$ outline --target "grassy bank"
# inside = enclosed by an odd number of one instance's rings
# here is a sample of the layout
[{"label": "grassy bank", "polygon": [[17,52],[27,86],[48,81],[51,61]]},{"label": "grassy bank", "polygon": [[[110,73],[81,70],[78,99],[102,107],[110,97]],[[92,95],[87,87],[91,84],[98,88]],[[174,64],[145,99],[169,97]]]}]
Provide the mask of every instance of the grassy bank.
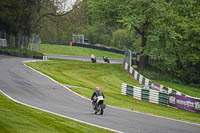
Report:
[{"label": "grassy bank", "polygon": [[90,89],[85,89],[71,88],[80,94],[90,98],[94,89],[94,87],[99,86],[104,92],[106,97],[105,101],[111,105],[138,111],[167,117],[182,120],[190,121],[200,123],[200,114],[195,113],[182,110],[159,105],[146,102],[137,100],[126,96],[121,95],[121,83],[124,82],[133,85],[138,85],[138,83],[126,72],[122,69],[121,65],[117,64],[97,64],[85,62],[78,61],[62,60],[56,60],[49,62],[27,63],[32,67],[42,72],[60,82],[60,83],[67,84],[89,88]]},{"label": "grassy bank", "polygon": [[81,56],[88,57],[92,54],[93,54],[97,57],[101,57],[106,56],[110,58],[116,58],[123,59],[124,57],[124,55],[114,53],[110,52],[109,52],[98,50],[88,48],[76,47],[75,46],[73,47],[61,45],[53,45],[45,44],[41,44],[40,47],[40,52],[43,53],[51,54],[64,55]]},{"label": "grassy bank", "polygon": [[3,133],[86,133],[93,132],[100,133],[104,132],[106,133],[110,132],[110,131],[91,126],[78,122],[68,119],[61,117],[48,113],[31,108],[14,102],[8,99],[0,94],[0,132]]}]

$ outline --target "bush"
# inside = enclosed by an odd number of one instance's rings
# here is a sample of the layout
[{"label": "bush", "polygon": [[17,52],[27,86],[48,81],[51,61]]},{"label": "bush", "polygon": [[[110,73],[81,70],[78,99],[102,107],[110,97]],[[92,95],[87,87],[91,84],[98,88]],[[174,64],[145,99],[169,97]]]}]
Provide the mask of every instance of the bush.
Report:
[{"label": "bush", "polygon": [[84,32],[85,36],[88,40],[89,43],[92,44],[96,44],[97,42],[97,38],[96,27],[94,26],[88,26]]},{"label": "bush", "polygon": [[116,31],[112,33],[112,44],[113,46],[121,49],[122,48],[125,46],[129,48],[133,48],[133,44],[134,40],[133,35],[132,33],[128,32],[127,31],[122,29],[120,29],[116,30]]},{"label": "bush", "polygon": [[85,38],[87,38],[89,43],[92,44],[99,44],[108,45],[106,46],[110,45],[111,39],[111,38],[109,34],[109,29],[104,26],[104,25],[100,23],[96,23],[95,25],[91,26],[90,25],[88,26],[87,27],[84,32]]}]

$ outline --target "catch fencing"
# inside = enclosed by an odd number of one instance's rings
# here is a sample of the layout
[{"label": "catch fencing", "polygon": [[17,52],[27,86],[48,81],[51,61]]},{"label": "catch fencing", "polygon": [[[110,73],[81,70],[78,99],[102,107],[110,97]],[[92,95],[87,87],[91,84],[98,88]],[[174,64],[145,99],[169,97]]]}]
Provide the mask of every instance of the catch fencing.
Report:
[{"label": "catch fencing", "polygon": [[1,32],[0,30],[0,47],[7,47],[6,33],[5,32]]},{"label": "catch fencing", "polygon": [[[132,51],[129,49],[125,47],[124,50],[125,48],[124,54],[125,52],[125,61],[123,62],[129,63],[127,64],[131,66],[134,65],[140,66],[140,57],[141,59],[140,53]],[[164,59],[160,57],[156,57],[149,55],[145,55],[144,60],[145,58],[144,62],[145,60],[145,65],[148,66],[154,65],[154,66],[160,63],[163,63]]]},{"label": "catch fencing", "polygon": [[37,35],[32,35],[30,36],[23,34],[20,32],[19,33],[15,35],[11,34],[7,34],[6,32],[0,32],[0,47],[16,48],[19,49],[28,50],[38,52],[40,52],[40,45],[41,41],[39,36]]},{"label": "catch fencing", "polygon": [[0,47],[7,47],[7,40],[5,39],[0,39]]}]

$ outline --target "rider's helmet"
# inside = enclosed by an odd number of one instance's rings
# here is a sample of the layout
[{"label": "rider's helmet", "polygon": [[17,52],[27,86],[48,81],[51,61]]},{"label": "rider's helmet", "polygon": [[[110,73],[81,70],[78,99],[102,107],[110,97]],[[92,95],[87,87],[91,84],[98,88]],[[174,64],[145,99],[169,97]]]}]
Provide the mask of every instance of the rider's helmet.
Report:
[{"label": "rider's helmet", "polygon": [[99,89],[99,87],[96,87],[95,90],[98,91]]},{"label": "rider's helmet", "polygon": [[91,56],[91,58],[95,58],[94,54],[91,54],[90,58]]}]

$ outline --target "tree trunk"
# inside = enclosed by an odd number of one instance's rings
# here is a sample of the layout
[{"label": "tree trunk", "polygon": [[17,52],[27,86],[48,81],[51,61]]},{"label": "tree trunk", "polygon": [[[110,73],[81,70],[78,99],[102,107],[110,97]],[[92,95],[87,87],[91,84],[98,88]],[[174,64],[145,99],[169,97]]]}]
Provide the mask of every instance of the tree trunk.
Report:
[{"label": "tree trunk", "polygon": [[[146,31],[139,29],[141,28],[134,27],[135,30],[140,34],[142,38],[141,45],[142,51],[141,49],[140,55],[139,68],[140,70],[144,70],[144,69],[146,66],[146,60],[144,54],[144,49],[146,45],[147,39],[145,32]],[[147,19],[143,25],[144,25],[144,27],[149,25],[150,24],[150,20],[148,17]]]},{"label": "tree trunk", "polygon": [[140,59],[139,68],[140,70],[144,70],[144,69],[146,66],[146,62],[144,54],[144,49],[146,45],[147,39],[147,38],[143,32],[142,36],[142,40],[141,44],[142,50],[140,53]]}]

